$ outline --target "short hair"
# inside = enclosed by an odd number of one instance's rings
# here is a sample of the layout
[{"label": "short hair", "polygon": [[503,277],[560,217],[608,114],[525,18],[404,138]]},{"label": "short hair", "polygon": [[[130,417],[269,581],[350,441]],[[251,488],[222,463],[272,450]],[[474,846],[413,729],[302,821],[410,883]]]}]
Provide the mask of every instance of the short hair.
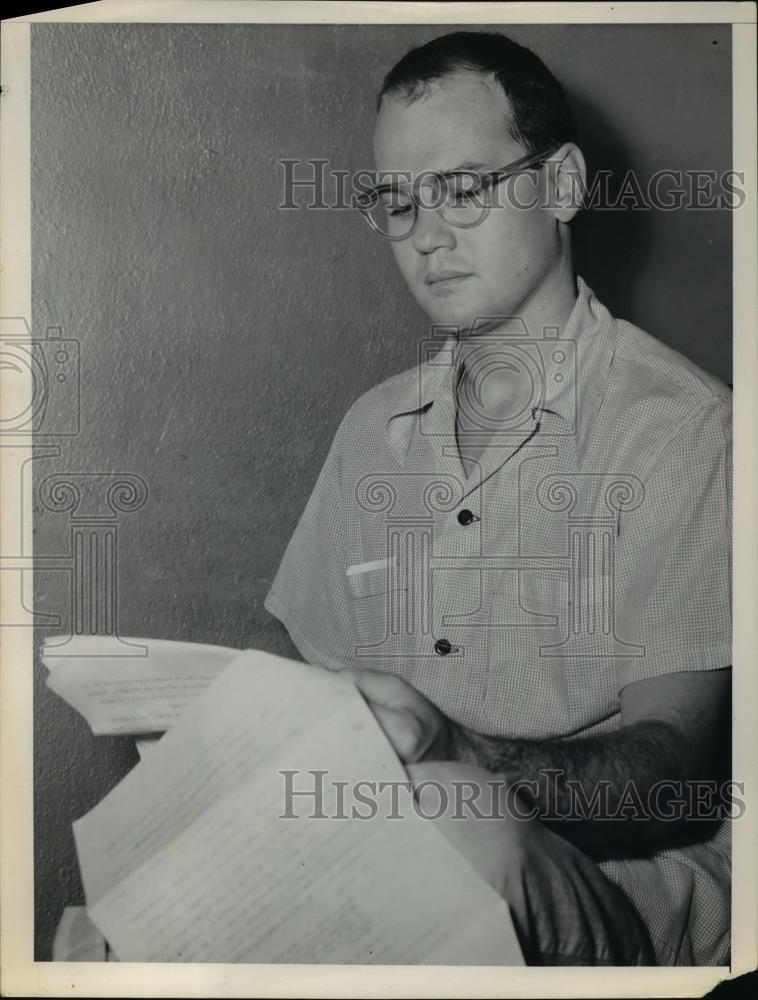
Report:
[{"label": "short hair", "polygon": [[440,36],[425,44],[409,51],[386,75],[377,102],[377,112],[385,95],[398,95],[410,102],[427,92],[431,83],[459,70],[471,70],[494,76],[509,100],[512,110],[512,119],[508,125],[508,133],[530,151],[573,141],[576,133],[564,89],[538,56],[528,49],[502,34],[491,32],[461,31]]}]

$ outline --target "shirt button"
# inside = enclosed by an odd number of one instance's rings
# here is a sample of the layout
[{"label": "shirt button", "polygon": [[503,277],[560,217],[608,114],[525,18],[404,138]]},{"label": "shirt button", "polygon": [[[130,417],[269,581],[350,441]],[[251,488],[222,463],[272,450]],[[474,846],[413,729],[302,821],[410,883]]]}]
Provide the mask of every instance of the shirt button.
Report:
[{"label": "shirt button", "polygon": [[474,517],[473,513],[468,509],[464,509],[458,512],[457,518],[459,522],[463,527],[469,524],[473,521]]},{"label": "shirt button", "polygon": [[448,639],[438,639],[435,644],[435,650],[438,655],[444,656],[449,654],[452,650],[452,646]]}]

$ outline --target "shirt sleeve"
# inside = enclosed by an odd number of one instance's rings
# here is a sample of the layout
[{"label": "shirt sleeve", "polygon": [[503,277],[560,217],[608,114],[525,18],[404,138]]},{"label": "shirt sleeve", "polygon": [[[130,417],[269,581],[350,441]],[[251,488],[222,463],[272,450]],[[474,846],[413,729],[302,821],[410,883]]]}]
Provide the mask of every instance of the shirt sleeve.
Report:
[{"label": "shirt sleeve", "polygon": [[293,641],[307,662],[339,670],[353,665],[356,641],[351,606],[345,589],[344,506],[340,488],[339,475],[343,421],[313,490],[286,550],[271,588],[264,602],[264,607],[285,625]]},{"label": "shirt sleeve", "polygon": [[644,496],[638,510],[620,517],[620,532],[616,548],[616,634],[620,639],[641,646],[641,655],[620,658],[617,667],[618,688],[644,678],[674,672],[725,668],[731,664],[731,400],[722,400],[689,422],[667,446],[644,483]]}]

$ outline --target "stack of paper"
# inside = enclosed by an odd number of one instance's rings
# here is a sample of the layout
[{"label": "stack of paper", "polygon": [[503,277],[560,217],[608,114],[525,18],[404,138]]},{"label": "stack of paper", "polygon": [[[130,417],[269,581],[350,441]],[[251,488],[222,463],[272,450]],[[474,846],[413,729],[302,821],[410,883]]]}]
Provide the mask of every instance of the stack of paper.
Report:
[{"label": "stack of paper", "polygon": [[186,708],[222,671],[239,654],[238,650],[202,644],[150,639],[108,639],[97,636],[77,636],[62,644],[57,640],[49,640],[42,646],[42,660],[49,671],[47,686],[79,712],[88,721],[95,735],[134,735],[163,732],[179,719]]},{"label": "stack of paper", "polygon": [[[410,795],[398,794],[399,809],[378,792],[367,795],[368,783],[381,781],[408,788],[406,774],[364,700],[347,676],[251,650],[239,655],[189,706],[152,750],[96,808],[73,825],[90,917],[121,961],[412,964],[523,964],[507,906],[431,822],[413,812]],[[375,799],[374,818],[358,818],[371,812],[365,802]]]}]

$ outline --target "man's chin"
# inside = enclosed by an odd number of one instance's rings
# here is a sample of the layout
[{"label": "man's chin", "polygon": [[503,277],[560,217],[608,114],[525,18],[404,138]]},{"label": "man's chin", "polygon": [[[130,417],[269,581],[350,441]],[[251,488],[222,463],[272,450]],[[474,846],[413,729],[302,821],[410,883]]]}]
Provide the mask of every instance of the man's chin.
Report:
[{"label": "man's chin", "polygon": [[429,313],[432,323],[439,326],[450,327],[450,334],[454,334],[461,339],[474,337],[488,332],[499,327],[502,323],[502,319],[498,320],[475,315],[466,312],[450,311],[445,313],[437,310],[433,313]]},{"label": "man's chin", "polygon": [[[431,303],[427,300],[418,301],[434,326],[456,328],[460,335],[464,336],[468,334],[475,319],[470,310],[456,306],[452,303],[442,303],[435,301]],[[449,330],[450,334],[457,332],[453,329]]]},{"label": "man's chin", "polygon": [[[471,303],[457,302],[442,302],[438,300],[430,301],[426,298],[419,300],[419,304],[427,314],[432,324],[442,327],[457,328],[456,335],[462,338],[475,336],[486,333],[501,327],[503,323],[503,317],[489,315],[485,307],[477,311]],[[450,329],[451,335],[455,330]]]}]

